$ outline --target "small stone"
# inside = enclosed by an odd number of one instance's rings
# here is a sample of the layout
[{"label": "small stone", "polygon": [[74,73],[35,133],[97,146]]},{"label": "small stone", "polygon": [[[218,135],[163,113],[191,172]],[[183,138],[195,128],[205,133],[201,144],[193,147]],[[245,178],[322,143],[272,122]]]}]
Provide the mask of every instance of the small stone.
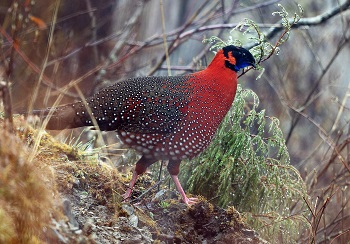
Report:
[{"label": "small stone", "polygon": [[134,209],[131,205],[124,204],[123,203],[122,208],[130,217],[134,212]]},{"label": "small stone", "polygon": [[138,223],[138,217],[134,214],[132,214],[129,218],[129,225],[135,227],[137,227]]}]

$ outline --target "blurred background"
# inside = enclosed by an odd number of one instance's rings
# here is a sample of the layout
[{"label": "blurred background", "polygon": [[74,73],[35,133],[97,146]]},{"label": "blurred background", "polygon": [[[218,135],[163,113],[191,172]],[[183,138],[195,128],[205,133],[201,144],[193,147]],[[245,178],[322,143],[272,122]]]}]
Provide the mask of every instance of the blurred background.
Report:
[{"label": "blurred background", "polygon": [[[211,60],[214,54],[208,50],[210,45],[202,41],[214,35],[226,41],[230,37],[241,39],[244,46],[252,46],[250,40],[237,31],[230,31],[246,17],[256,22],[264,33],[270,33],[272,25],[279,24],[280,17],[271,13],[281,10],[276,4],[282,4],[290,14],[299,13],[297,2],[304,8],[302,23],[292,30],[289,41],[281,46],[280,52],[261,64],[266,70],[259,80],[259,72],[252,70],[240,78],[241,87],[251,89],[258,94],[261,101],[260,108],[266,110],[267,115],[277,117],[280,121],[291,157],[291,162],[300,172],[307,185],[310,198],[312,231],[303,233],[302,239],[314,234],[318,243],[327,243],[334,238],[341,243],[347,243],[350,230],[349,191],[350,175],[350,82],[349,74],[350,60],[349,29],[350,21],[349,0],[300,1],[278,0],[263,1],[259,0],[244,1],[236,0],[137,0],[133,1],[119,0],[92,1],[88,0],[34,1],[12,1],[0,0],[1,33],[0,38],[0,75],[2,80],[8,80],[11,84],[13,112],[18,112],[52,106],[59,95],[63,95],[60,105],[79,99],[78,90],[87,96],[110,84],[129,77],[153,75],[183,74],[203,69]],[[282,33],[282,29],[270,37],[269,41],[275,43]]]}]

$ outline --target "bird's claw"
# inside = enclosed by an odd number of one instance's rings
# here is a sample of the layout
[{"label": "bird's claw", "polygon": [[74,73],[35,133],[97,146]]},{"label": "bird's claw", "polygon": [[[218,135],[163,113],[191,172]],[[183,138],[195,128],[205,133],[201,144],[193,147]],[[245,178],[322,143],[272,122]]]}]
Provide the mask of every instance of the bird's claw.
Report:
[{"label": "bird's claw", "polygon": [[130,188],[128,188],[126,192],[122,195],[123,201],[125,203],[130,201],[131,193],[132,193],[132,189]]},{"label": "bird's claw", "polygon": [[191,206],[199,202],[198,198],[189,198],[185,197],[187,198],[183,200],[186,205]]}]

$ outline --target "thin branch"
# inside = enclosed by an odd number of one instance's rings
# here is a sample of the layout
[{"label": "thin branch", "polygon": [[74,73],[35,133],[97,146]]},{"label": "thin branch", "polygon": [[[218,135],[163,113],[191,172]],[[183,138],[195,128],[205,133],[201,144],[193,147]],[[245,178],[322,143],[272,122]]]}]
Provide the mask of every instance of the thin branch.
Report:
[{"label": "thin branch", "polygon": [[[292,28],[299,28],[303,26],[314,26],[319,25],[338,15],[340,13],[349,9],[350,5],[350,0],[346,0],[343,4],[337,6],[332,9],[314,17],[302,18],[297,23],[292,26]],[[283,26],[280,22],[280,27],[272,27],[268,33],[266,34],[266,38],[269,39],[273,38],[279,32],[283,30]],[[295,18],[290,18],[288,22],[293,23],[294,19]]]},{"label": "thin branch", "polygon": [[[8,42],[12,43],[13,48],[15,49],[17,54],[19,55],[32,71],[38,74],[42,73],[41,72],[41,69],[33,63],[29,57],[20,49],[19,45],[16,45],[11,37],[7,34],[5,30],[0,26],[0,34],[3,35]],[[63,93],[65,95],[73,97],[78,97],[74,94],[69,92],[68,91],[58,87],[54,86],[53,83],[50,78],[49,78],[44,74],[42,74],[42,84],[43,84],[52,89],[59,91],[59,93]],[[49,65],[45,66],[48,67],[48,66]]]},{"label": "thin branch", "polygon": [[39,76],[37,81],[36,82],[34,87],[33,94],[31,94],[31,97],[30,102],[28,107],[28,111],[32,111],[33,110],[33,106],[37,98],[38,93],[39,91],[40,85],[42,82],[42,78],[44,74],[49,57],[51,51],[51,47],[53,42],[54,32],[56,25],[55,25],[60,4],[60,0],[56,0],[53,11],[52,18],[52,26],[51,24],[48,40],[47,42],[46,53],[43,60],[42,67],[40,70]]},{"label": "thin branch", "polygon": [[300,111],[291,105],[286,103],[285,103],[287,106],[296,112],[300,115],[307,119],[313,124],[317,127],[320,133],[320,137],[333,149],[336,154],[338,158],[342,163],[349,173],[350,173],[350,167],[345,160],[341,154],[336,146],[336,144],[331,138],[325,130],[321,127],[319,123],[318,123],[309,116],[301,111]]},{"label": "thin branch", "polygon": [[[306,98],[305,102],[303,104],[298,110],[299,111],[303,111],[307,108],[310,103],[312,96],[319,86],[323,78],[334,62],[336,58],[340,53],[343,48],[347,46],[346,45],[349,41],[350,39],[346,39],[338,46],[336,51],[330,60],[327,65],[324,69],[321,75],[316,82]],[[287,145],[297,124],[299,122],[300,116],[297,116],[292,123],[292,124],[287,136],[286,137],[286,143]]]},{"label": "thin branch", "polygon": [[[182,26],[180,31],[173,42],[169,44],[169,53],[173,51],[176,47],[177,46],[176,43],[178,39],[179,39],[181,34],[187,27],[191,25],[195,19],[200,13],[205,6],[211,1],[209,0],[207,0],[200,6],[186,23]],[[166,55],[163,55],[159,62],[157,63],[149,73],[148,75],[150,75],[154,74],[163,63],[166,59]]]},{"label": "thin branch", "polygon": [[[165,34],[167,42],[172,42],[169,46],[169,51],[172,52],[174,43],[199,33],[209,31],[216,30],[233,29],[240,23],[230,23],[206,25],[184,31],[192,24],[196,24],[193,18],[202,10],[201,6],[188,22],[181,27]],[[143,42],[138,42],[126,40],[125,33],[115,33],[113,34],[95,41],[87,43],[83,46],[74,50],[70,53],[62,57],[50,61],[48,65],[50,65],[60,60],[65,59],[81,51],[87,47],[98,45],[116,38],[119,40],[123,40],[128,44],[134,46],[131,53],[134,53],[142,48],[160,45],[163,43],[163,34],[154,36]],[[350,4],[350,0],[348,0],[343,4],[338,6],[318,16],[306,18],[301,18],[298,23],[294,24],[291,28],[298,28],[304,26],[309,26],[321,24],[343,11],[347,10]],[[261,23],[256,25],[260,28],[270,28],[270,31],[266,34],[266,38],[269,39],[273,38],[278,32],[284,30],[282,23],[268,24]],[[231,13],[240,13],[259,7],[267,6],[279,1],[273,0],[262,4],[234,11]],[[151,75],[158,69],[159,69],[165,60],[164,55],[159,62],[149,74]],[[116,61],[114,57],[114,64],[109,65],[109,69],[115,66],[123,61],[131,55],[129,53],[120,60]],[[249,49],[257,44],[252,43],[244,46]],[[136,45],[138,48],[134,49]],[[130,22],[134,24],[134,21]],[[205,54],[201,54],[200,57]],[[289,20],[293,21],[294,19]]]},{"label": "thin branch", "polygon": [[[334,161],[338,155],[336,154],[338,153],[333,153],[331,157],[328,161],[328,162],[323,168],[320,172],[317,177],[317,180],[320,180],[322,176],[323,176]],[[337,150],[338,152],[342,152],[347,145],[350,145],[350,138],[347,138],[346,140],[339,144],[338,143]]]}]

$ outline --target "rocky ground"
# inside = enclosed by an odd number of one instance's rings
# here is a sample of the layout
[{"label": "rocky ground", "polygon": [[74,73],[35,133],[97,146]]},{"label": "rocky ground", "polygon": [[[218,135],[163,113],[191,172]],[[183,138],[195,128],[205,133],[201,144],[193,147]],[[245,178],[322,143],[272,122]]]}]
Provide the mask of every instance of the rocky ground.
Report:
[{"label": "rocky ground", "polygon": [[[39,135],[37,131],[17,121],[15,133],[7,133],[5,127],[1,133],[0,140],[2,148],[7,145],[9,140],[15,142],[12,151],[1,150],[1,161],[0,172],[9,171],[14,175],[19,174],[21,170],[15,167],[9,168],[11,164],[30,165],[26,169],[33,170],[32,176],[37,179],[34,183],[42,187],[26,196],[25,202],[29,202],[34,205],[25,212],[35,209],[34,214],[20,220],[29,226],[33,226],[32,222],[35,218],[38,230],[30,229],[24,225],[20,228],[15,224],[21,218],[10,213],[23,211],[26,204],[12,205],[16,197],[23,199],[20,190],[15,190],[16,194],[2,194],[2,192],[11,192],[12,184],[19,184],[18,188],[21,189],[30,182],[24,176],[10,184],[12,177],[0,173],[0,202],[9,207],[0,208],[0,229],[0,242],[9,241],[15,242],[26,240],[33,243],[268,243],[259,237],[258,233],[247,226],[239,212],[232,207],[225,209],[220,208],[209,203],[206,199],[200,198],[199,203],[189,207],[179,201],[177,193],[162,185],[159,192],[154,186],[154,182],[148,175],[142,176],[134,188],[134,202],[123,203],[121,195],[125,191],[130,175],[121,174],[118,170],[107,163],[102,161],[94,154],[87,155],[68,145],[59,143],[46,133]],[[39,218],[35,217],[35,212],[46,213]],[[43,200],[35,202],[39,195]],[[25,150],[24,154],[18,153],[18,150]],[[148,188],[152,190],[141,196]],[[30,155],[34,155],[32,161]]]}]

